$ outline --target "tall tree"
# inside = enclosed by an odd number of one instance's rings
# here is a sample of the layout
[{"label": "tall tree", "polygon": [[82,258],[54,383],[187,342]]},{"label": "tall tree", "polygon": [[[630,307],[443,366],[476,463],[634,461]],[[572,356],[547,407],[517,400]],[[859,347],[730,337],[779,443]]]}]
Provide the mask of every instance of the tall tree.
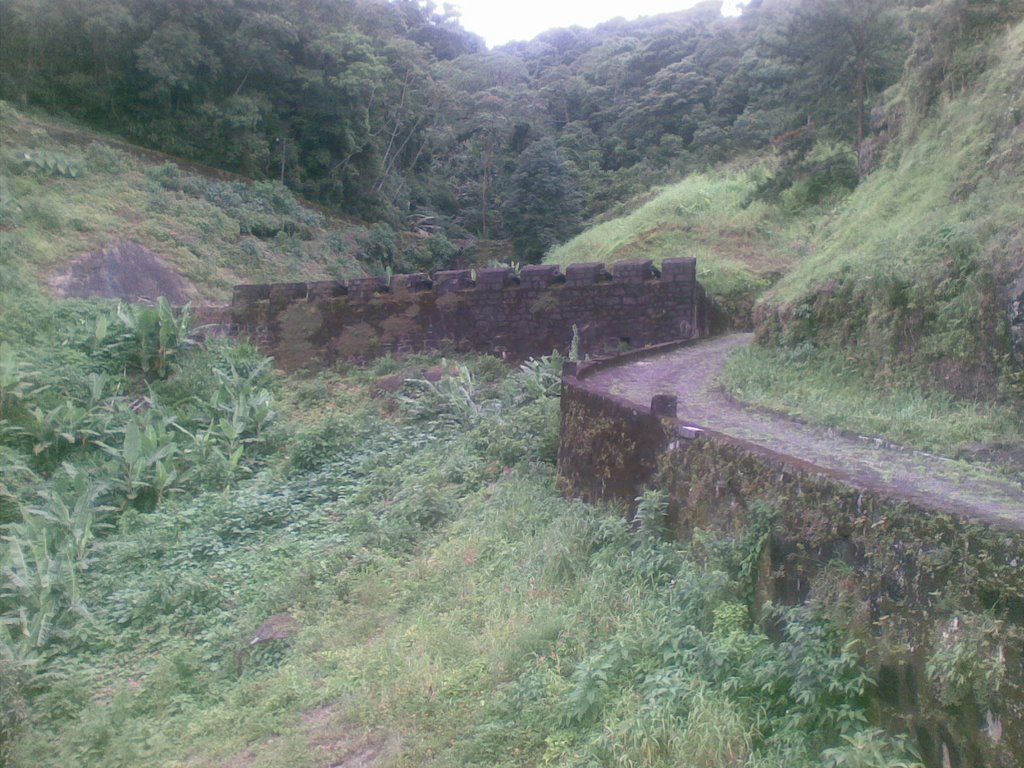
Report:
[{"label": "tall tree", "polygon": [[539,261],[546,251],[579,231],[581,224],[582,196],[569,167],[552,139],[546,138],[532,143],[521,155],[511,179],[511,192],[505,203],[505,223],[518,255],[526,261]]},{"label": "tall tree", "polygon": [[805,98],[807,119],[832,128],[855,139],[859,154],[866,135],[869,97],[896,81],[905,59],[905,29],[895,0],[805,0],[791,7],[778,49],[793,65],[794,88]]}]

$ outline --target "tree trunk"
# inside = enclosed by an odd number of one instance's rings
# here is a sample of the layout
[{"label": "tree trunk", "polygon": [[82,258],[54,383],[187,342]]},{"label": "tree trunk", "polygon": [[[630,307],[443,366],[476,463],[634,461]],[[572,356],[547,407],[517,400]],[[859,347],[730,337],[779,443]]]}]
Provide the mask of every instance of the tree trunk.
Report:
[{"label": "tree trunk", "polygon": [[855,93],[857,116],[857,147],[858,169],[858,179],[863,178],[867,170],[864,166],[864,143],[866,136],[866,61],[863,52],[858,51],[856,65]]}]

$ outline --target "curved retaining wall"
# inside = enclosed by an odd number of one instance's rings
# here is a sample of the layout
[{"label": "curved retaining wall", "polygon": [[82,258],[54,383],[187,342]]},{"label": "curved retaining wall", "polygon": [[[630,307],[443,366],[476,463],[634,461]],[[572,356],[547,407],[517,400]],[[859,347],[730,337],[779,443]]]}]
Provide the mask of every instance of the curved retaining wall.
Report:
[{"label": "curved retaining wall", "polygon": [[682,338],[692,338],[707,334],[710,303],[696,279],[696,259],[665,259],[658,271],[650,261],[620,262],[607,269],[600,263],[574,264],[561,271],[553,265],[528,265],[517,274],[512,268],[443,271],[433,274],[396,275],[388,282],[381,278],[305,283],[236,286],[230,307],[218,320],[234,333],[249,334],[285,370],[329,365],[339,360],[361,362],[388,353],[406,353],[446,347],[496,354],[514,361],[550,353],[554,349],[567,352],[576,325],[582,353],[601,354]]},{"label": "curved retaining wall", "polygon": [[[647,408],[587,387],[587,376],[622,359],[568,367],[563,375],[558,480],[562,492],[589,500],[616,500],[630,506],[644,488],[662,488],[669,496],[671,523],[684,540],[700,527],[737,540],[748,530],[762,501],[775,511],[769,542],[763,552],[756,589],[758,603],[794,604],[812,598],[848,605],[848,632],[864,640],[877,678],[878,724],[891,724],[913,734],[928,768],[1022,768],[1024,756],[1024,531],[994,527],[888,497],[857,486],[839,472],[827,471],[736,438],[682,423],[675,418],[675,396],[657,396]],[[968,649],[977,639],[970,617],[981,614],[1004,621],[1005,633],[999,646],[981,649],[1004,656],[1007,674],[999,690],[989,690],[991,707],[980,707],[972,696],[951,697],[950,686],[928,671],[927,662],[941,646]],[[658,354],[656,349],[639,351],[635,355]]]}]

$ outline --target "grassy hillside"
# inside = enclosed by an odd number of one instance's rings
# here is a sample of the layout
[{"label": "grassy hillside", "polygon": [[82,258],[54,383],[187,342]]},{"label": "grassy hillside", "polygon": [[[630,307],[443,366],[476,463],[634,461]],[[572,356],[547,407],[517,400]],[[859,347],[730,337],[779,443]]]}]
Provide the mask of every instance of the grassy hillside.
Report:
[{"label": "grassy hillside", "polygon": [[[968,88],[939,102],[928,115],[898,137],[885,164],[865,179],[822,230],[812,250],[764,297],[759,312],[761,338],[793,346],[803,343],[830,348],[863,367],[887,375],[901,370],[922,384],[970,396],[1013,395],[1024,399],[1023,360],[1010,357],[1007,321],[1012,288],[1024,276],[1024,26],[1020,23],[985,42],[981,59],[988,65]],[[889,122],[910,117],[912,94],[895,93]]]},{"label": "grassy hillside", "polygon": [[0,272],[0,289],[31,290],[52,280],[72,259],[120,240],[136,242],[151,250],[193,284],[197,301],[225,300],[236,282],[356,277],[380,265],[359,261],[372,231],[365,226],[330,218],[301,204],[288,190],[273,182],[251,183],[221,173],[218,178],[186,170],[152,152],[135,156],[78,127],[28,115],[0,102],[0,243],[4,256]]},{"label": "grassy hillside", "polygon": [[737,325],[747,323],[754,300],[781,275],[791,269],[806,248],[814,221],[813,215],[787,215],[776,205],[749,201],[766,172],[760,167],[753,170],[692,175],[680,182],[650,194],[645,201],[638,201],[633,211],[598,224],[547,254],[545,262],[566,265],[574,262],[597,261],[612,262],[631,259],[652,259],[659,264],[663,258],[694,256],[698,258],[698,276],[707,289],[731,312]]}]

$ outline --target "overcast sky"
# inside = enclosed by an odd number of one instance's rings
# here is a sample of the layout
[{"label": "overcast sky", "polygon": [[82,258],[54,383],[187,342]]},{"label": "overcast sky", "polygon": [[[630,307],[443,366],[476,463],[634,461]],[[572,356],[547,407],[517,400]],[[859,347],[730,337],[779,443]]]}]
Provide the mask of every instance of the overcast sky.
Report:
[{"label": "overcast sky", "polygon": [[[447,0],[461,11],[461,23],[464,28],[482,36],[490,48],[514,40],[528,40],[549,29],[576,25],[590,27],[617,17],[634,18],[682,10],[697,4],[700,0]],[[724,0],[723,9],[728,12],[738,6],[736,0]]]}]

